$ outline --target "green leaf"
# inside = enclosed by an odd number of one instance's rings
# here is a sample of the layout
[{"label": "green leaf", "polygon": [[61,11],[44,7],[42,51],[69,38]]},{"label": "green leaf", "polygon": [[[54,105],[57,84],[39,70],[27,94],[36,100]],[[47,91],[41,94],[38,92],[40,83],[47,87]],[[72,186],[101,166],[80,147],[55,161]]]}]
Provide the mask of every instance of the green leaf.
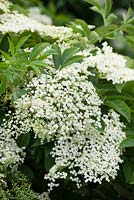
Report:
[{"label": "green leaf", "polygon": [[25,36],[21,37],[17,43],[16,48],[16,52],[20,51],[19,50],[29,38],[31,35],[27,35],[29,36]]},{"label": "green leaf", "polygon": [[101,7],[102,8],[95,7],[97,6],[92,6],[90,9],[102,15],[103,17],[105,14],[105,10]]},{"label": "green leaf", "polygon": [[40,60],[35,60],[31,62],[30,65],[30,66],[35,65],[43,67],[44,66],[44,62]]},{"label": "green leaf", "polygon": [[89,39],[91,31],[88,26],[88,25],[85,21],[78,19],[76,19],[75,22],[82,27],[84,32],[85,36]]},{"label": "green leaf", "polygon": [[36,138],[36,139],[32,145],[30,146],[33,147],[38,147],[42,145],[42,144],[39,138]]},{"label": "green leaf", "polygon": [[119,93],[121,93],[123,88],[125,84],[125,83],[121,84],[116,84],[116,88]]},{"label": "green leaf", "polygon": [[124,23],[127,23],[129,19],[131,19],[133,12],[132,8],[130,6],[125,17],[124,18]]},{"label": "green leaf", "polygon": [[45,142],[44,151],[44,156],[47,157],[50,153],[52,150],[53,146],[53,142],[47,142],[46,144]]},{"label": "green leaf", "polygon": [[126,38],[126,41],[131,48],[133,49],[134,43],[134,37],[132,36],[127,35],[125,38]]},{"label": "green leaf", "polygon": [[131,120],[131,113],[130,109],[127,104],[123,101],[119,100],[106,100],[104,104],[109,107],[112,108],[122,115],[124,117],[125,117],[128,122],[132,121]]},{"label": "green leaf", "polygon": [[115,99],[120,100],[127,101],[125,100],[134,101],[134,97],[129,96],[125,95],[127,96],[123,95],[109,95],[105,98],[108,100],[117,100]]},{"label": "green leaf", "polygon": [[44,151],[44,164],[46,171],[50,171],[49,170],[54,164],[54,160],[50,154],[51,150],[52,152],[53,142],[49,142],[45,144]]},{"label": "green leaf", "polygon": [[99,41],[101,41],[101,39],[99,35],[96,31],[92,31],[90,35],[89,41],[91,42],[89,43],[93,43],[93,44]]},{"label": "green leaf", "polygon": [[13,41],[9,38],[8,37],[9,46],[11,54],[14,55],[15,51],[15,47]]},{"label": "green leaf", "polygon": [[28,166],[24,164],[23,163],[20,167],[20,171],[21,170],[24,175],[25,173],[25,177],[26,176],[30,179],[28,180],[33,180],[34,176],[34,174],[31,168]]},{"label": "green leaf", "polygon": [[13,73],[12,72],[9,72],[5,73],[5,74],[8,84],[10,82],[11,85],[13,82]]},{"label": "green leaf", "polygon": [[114,14],[112,13],[111,12],[107,18],[108,25],[109,24],[111,24],[118,20],[118,17]]},{"label": "green leaf", "polygon": [[134,81],[130,81],[125,83],[123,88],[122,89],[123,94],[125,92],[128,96],[128,94],[132,96],[134,96]]},{"label": "green leaf", "polygon": [[102,26],[95,29],[97,30],[95,30],[100,37],[105,38],[105,35],[111,31],[114,31],[118,26],[114,24],[109,24],[111,25]]},{"label": "green leaf", "polygon": [[39,44],[34,47],[31,52],[29,56],[29,60],[33,60],[37,58],[38,55],[39,57],[39,55],[48,45],[48,43],[41,43],[43,44]]},{"label": "green leaf", "polygon": [[112,1],[110,0],[105,0],[105,16],[106,16],[110,13],[112,6]]},{"label": "green leaf", "polygon": [[54,164],[54,160],[50,154],[49,153],[45,159],[44,163],[46,171],[50,171],[49,170]]},{"label": "green leaf", "polygon": [[9,37],[8,33],[6,34],[1,38],[0,43],[0,49],[6,52],[8,52],[9,46],[8,37]]},{"label": "green leaf", "polygon": [[134,147],[134,136],[130,136],[128,137],[124,140],[123,141],[120,145],[121,150],[122,149],[127,148]]},{"label": "green leaf", "polygon": [[18,137],[17,142],[18,146],[21,147],[27,147],[29,145],[30,141],[30,133],[24,133],[26,134],[22,134],[22,135]]},{"label": "green leaf", "polygon": [[53,54],[53,61],[56,69],[58,69],[60,67],[61,63],[61,57],[62,59],[61,55],[61,51],[60,47],[55,44],[55,45],[52,46],[52,47],[56,52],[56,54]]},{"label": "green leaf", "polygon": [[134,164],[131,162],[126,162],[124,165],[123,169],[126,182],[126,183],[130,184],[134,184]]},{"label": "green leaf", "polygon": [[78,52],[78,49],[74,47],[70,47],[72,48],[65,49],[62,55],[62,59],[61,63],[62,65],[76,53]]},{"label": "green leaf", "polygon": [[44,52],[43,53],[42,55],[38,57],[38,60],[43,60],[47,58],[49,56],[55,54],[57,54],[55,50],[54,49],[50,49]]},{"label": "green leaf", "polygon": [[83,57],[84,56],[79,55],[75,55],[77,56],[74,56],[67,60],[62,66],[63,67],[64,67],[71,64],[82,61]]},{"label": "green leaf", "polygon": [[10,61],[11,57],[5,52],[1,50],[0,51],[2,55],[6,60]]},{"label": "green leaf", "polygon": [[38,69],[40,68],[35,65],[31,65],[31,67],[34,71],[36,74],[36,75],[40,75],[41,73],[40,69]]},{"label": "green leaf", "polygon": [[2,76],[0,87],[0,95],[5,92],[6,87],[6,83],[7,79],[6,76]]},{"label": "green leaf", "polygon": [[0,72],[4,72],[8,70],[7,69],[9,68],[9,65],[8,64],[4,62],[0,62]]},{"label": "green leaf", "polygon": [[83,29],[82,31],[79,27],[78,29],[78,25],[76,23],[72,22],[68,25],[71,29],[72,27],[72,30],[76,33],[80,33],[84,38],[84,34]]},{"label": "green leaf", "polygon": [[97,7],[97,8],[101,9],[101,4],[99,0],[83,0],[86,2],[92,5]]}]

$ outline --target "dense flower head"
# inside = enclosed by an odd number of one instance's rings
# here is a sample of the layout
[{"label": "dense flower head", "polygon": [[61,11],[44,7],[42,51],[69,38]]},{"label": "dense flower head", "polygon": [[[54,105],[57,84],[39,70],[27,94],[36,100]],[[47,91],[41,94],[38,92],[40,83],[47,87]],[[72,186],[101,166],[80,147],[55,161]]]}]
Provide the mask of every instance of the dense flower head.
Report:
[{"label": "dense flower head", "polygon": [[[32,7],[29,11],[29,16],[27,16],[18,12],[19,11],[11,11],[9,8],[8,12],[5,12],[0,15],[0,33],[4,34],[9,33],[22,33],[26,31],[35,32],[37,32],[41,37],[48,36],[49,36],[57,40],[57,43],[64,47],[69,47],[73,44],[80,42],[82,43],[80,44],[86,46],[88,42],[87,38],[85,36],[84,38],[78,33],[74,33],[72,29],[64,26],[56,26],[50,24],[52,24],[52,20],[47,16],[43,15],[40,14],[40,10],[36,7]],[[2,6],[3,10],[5,8],[7,3],[6,2],[4,5],[3,0],[1,8]],[[91,28],[93,27],[88,26]]]},{"label": "dense flower head", "polygon": [[103,46],[102,49],[98,48],[96,48],[97,51],[95,56],[91,55],[91,54],[85,58],[84,63],[82,64],[84,64],[91,67],[96,67],[101,76],[109,81],[111,80],[113,83],[114,84],[121,84],[130,81],[134,80],[134,70],[128,67],[127,65],[127,61],[125,57],[116,53],[114,53],[112,47],[108,46],[106,42],[102,44],[104,45]]},{"label": "dense flower head", "polygon": [[21,33],[25,31],[37,32],[41,32],[39,33],[42,34],[44,29],[43,24],[40,23],[24,15],[19,13],[16,11],[15,11],[11,13],[10,12],[8,13],[4,13],[0,15],[0,31],[2,34],[11,33],[9,32],[14,33]]},{"label": "dense flower head", "polygon": [[2,10],[4,12],[9,12],[9,8],[10,4],[8,0],[1,0],[0,3],[0,10]]},{"label": "dense flower head", "polygon": [[11,134],[17,137],[28,132],[33,132],[35,136],[40,138],[42,142],[46,139],[49,141],[54,141],[54,147],[51,153],[55,160],[55,163],[45,178],[50,180],[49,186],[51,191],[53,187],[58,185],[56,182],[57,179],[64,179],[68,177],[80,187],[83,179],[86,182],[96,182],[101,183],[103,180],[110,181],[111,178],[114,179],[119,168],[119,164],[123,161],[120,157],[121,153],[119,147],[120,144],[125,137],[125,133],[122,131],[123,125],[119,119],[119,115],[112,110],[108,114],[102,115],[100,106],[104,103],[100,99],[93,85],[89,79],[90,73],[87,67],[83,67],[83,64],[75,63],[59,71],[55,71],[51,74],[43,74],[38,77],[33,78],[27,87],[27,93],[15,102],[15,107],[16,111],[9,121],[4,123],[4,126],[10,130]]},{"label": "dense flower head", "polygon": [[[8,123],[8,127],[12,129],[12,133],[14,131],[19,134],[26,133],[32,129],[34,131],[35,135],[42,139],[46,138],[49,140],[61,136],[74,134],[74,133],[83,131],[88,121],[98,127],[100,126],[100,119],[101,113],[100,109],[101,101],[97,94],[95,89],[92,83],[88,80],[88,76],[89,72],[78,63],[76,63],[64,69],[56,72],[56,74],[51,75],[43,74],[39,77],[33,79],[31,83],[29,83],[28,88],[28,93],[21,98],[16,101],[16,112],[12,120]],[[17,124],[19,127],[18,129]]]},{"label": "dense flower head", "polygon": [[55,185],[57,186],[56,179],[64,179],[68,177],[72,181],[76,182],[77,186],[80,187],[83,179],[83,177],[85,182],[97,182],[101,183],[103,180],[110,181],[111,178],[114,179],[119,169],[119,163],[123,163],[120,157],[120,153],[119,146],[122,141],[125,137],[125,133],[122,131],[123,125],[119,120],[119,115],[112,110],[108,114],[103,116],[102,119],[105,125],[104,130],[102,131],[97,130],[94,126],[88,123],[86,129],[80,133],[78,132],[72,136],[67,135],[59,138],[57,142],[55,142],[55,146],[51,153],[55,159],[55,163],[46,176],[45,174],[45,178],[50,180],[50,191]]},{"label": "dense flower head", "polygon": [[10,134],[10,129],[6,129],[2,128],[0,130],[0,166],[7,167],[12,166],[10,165],[16,164],[23,161],[23,155],[24,157],[23,149],[22,149],[18,147],[16,142],[12,137]]}]

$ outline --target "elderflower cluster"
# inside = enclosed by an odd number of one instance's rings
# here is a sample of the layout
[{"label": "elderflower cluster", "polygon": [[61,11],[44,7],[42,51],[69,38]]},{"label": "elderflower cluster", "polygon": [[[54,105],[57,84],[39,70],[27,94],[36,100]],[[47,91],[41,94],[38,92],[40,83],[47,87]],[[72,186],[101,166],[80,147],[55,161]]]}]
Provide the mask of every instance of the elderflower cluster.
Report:
[{"label": "elderflower cluster", "polygon": [[46,24],[51,25],[52,23],[52,19],[49,17],[43,14],[41,14],[41,9],[40,11],[39,7],[31,7],[29,10],[29,17],[35,20],[44,24]]},{"label": "elderflower cluster", "polygon": [[9,32],[14,33],[21,33],[25,31],[38,32],[41,34],[43,33],[44,28],[43,24],[40,23],[22,14],[20,14],[16,11],[15,11],[11,13],[10,12],[8,13],[4,13],[0,15],[0,31],[2,34],[11,33]]},{"label": "elderflower cluster", "polygon": [[16,143],[14,139],[12,138],[10,134],[10,130],[8,129],[1,128],[0,131],[0,166],[8,167],[12,165],[23,161],[23,155],[24,157],[23,149],[19,148]]},{"label": "elderflower cluster", "polygon": [[86,66],[95,67],[96,67],[101,76],[105,78],[109,81],[111,80],[113,83],[114,84],[121,84],[130,81],[134,80],[134,70],[130,68],[128,68],[127,63],[127,61],[124,56],[118,54],[113,52],[112,47],[108,46],[106,42],[104,43],[103,44],[103,48],[101,49],[97,49],[97,52],[95,56],[91,55],[91,54],[85,58],[84,63]]},{"label": "elderflower cluster", "polygon": [[87,122],[93,124],[97,127],[101,127],[100,119],[101,113],[100,109],[101,101],[92,83],[88,80],[88,76],[89,72],[85,69],[79,63],[75,63],[60,71],[57,71],[55,75],[51,75],[43,74],[40,77],[34,78],[28,87],[28,93],[21,98],[16,101],[16,112],[12,119],[8,123],[8,128],[11,130],[12,134],[20,135],[33,130],[36,136],[37,136],[42,140],[46,139],[51,140],[58,137],[74,134],[78,132],[82,132],[87,124]]},{"label": "elderflower cluster", "polygon": [[2,10],[4,12],[9,12],[9,6],[10,4],[8,0],[0,0],[0,10]]},{"label": "elderflower cluster", "polygon": [[26,31],[35,32],[37,32],[41,37],[44,36],[49,36],[55,39],[57,39],[59,44],[62,43],[62,46],[66,46],[66,48],[70,46],[70,44],[74,43],[78,43],[79,40],[81,40],[84,45],[87,44],[87,40],[85,37],[84,39],[80,37],[80,34],[74,34],[71,28],[69,28],[62,26],[57,27],[52,25],[46,25],[36,20],[24,15],[17,12],[18,11],[14,11],[12,12],[4,13],[0,15],[0,31],[2,34],[11,33],[22,33]]},{"label": "elderflower cluster", "polygon": [[122,163],[120,156],[121,153],[119,149],[120,144],[125,137],[125,133],[122,131],[123,125],[119,120],[119,115],[112,110],[108,114],[102,117],[102,119],[105,125],[103,131],[98,130],[88,121],[87,125],[83,131],[77,132],[71,136],[66,135],[58,139],[51,153],[55,159],[55,163],[46,176],[45,174],[45,179],[51,180],[49,186],[50,190],[57,185],[56,182],[57,179],[64,179],[68,177],[72,181],[76,182],[77,186],[80,187],[83,179],[86,183],[89,182],[95,182],[101,183],[103,180],[110,181],[111,178],[114,179],[119,169],[119,163]]}]

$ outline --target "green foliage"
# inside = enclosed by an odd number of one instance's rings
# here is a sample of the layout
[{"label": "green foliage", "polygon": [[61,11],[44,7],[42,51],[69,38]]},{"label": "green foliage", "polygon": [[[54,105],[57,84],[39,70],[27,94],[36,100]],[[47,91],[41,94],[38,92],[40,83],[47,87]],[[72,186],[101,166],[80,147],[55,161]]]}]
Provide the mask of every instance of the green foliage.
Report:
[{"label": "green foliage", "polygon": [[118,112],[123,116],[124,116],[129,123],[131,120],[131,113],[130,109],[124,101],[120,100],[119,100],[113,99],[115,100],[107,100],[105,101],[105,105],[110,107],[111,108],[112,108]]},{"label": "green foliage", "polygon": [[37,199],[37,195],[31,190],[31,186],[28,180],[23,174],[18,171],[14,170],[13,170],[9,172],[6,172],[6,174],[4,178],[0,180],[0,198],[4,200],[8,200],[12,199],[17,200],[19,199],[24,200],[35,200]]},{"label": "green foliage", "polygon": [[53,61],[56,69],[61,69],[75,62],[79,62],[82,61],[83,57],[84,56],[79,55],[75,55],[77,51],[78,52],[80,50],[74,47],[66,49],[65,49],[63,53],[61,51],[60,47],[55,44],[52,47],[55,51],[57,53],[53,54]]},{"label": "green foliage", "polygon": [[42,72],[41,71],[48,67],[44,60],[50,55],[54,53],[55,53],[55,51],[50,49],[45,49],[50,45],[47,43],[41,43],[36,45],[30,50],[26,51],[26,50],[22,48],[31,36],[32,35],[27,35],[20,38],[19,39],[15,44],[13,39],[12,39],[8,37],[9,47],[9,48],[8,52],[1,50],[0,49],[2,61],[0,63],[0,75],[1,79],[0,90],[0,94],[2,94],[6,92],[7,91],[13,95],[15,99],[18,98],[18,93],[17,89],[23,88],[22,84],[23,85],[25,81],[29,81],[30,76],[28,75],[32,72],[31,76],[32,75],[31,79],[34,75],[38,75]]}]

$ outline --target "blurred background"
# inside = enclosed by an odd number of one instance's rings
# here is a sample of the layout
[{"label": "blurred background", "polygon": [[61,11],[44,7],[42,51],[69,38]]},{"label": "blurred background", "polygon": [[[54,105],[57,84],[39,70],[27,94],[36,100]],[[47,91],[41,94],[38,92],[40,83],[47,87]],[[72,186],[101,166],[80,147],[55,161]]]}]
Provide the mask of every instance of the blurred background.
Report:
[{"label": "blurred background", "polygon": [[[100,16],[93,12],[94,11],[89,10],[89,4],[88,4],[82,0],[26,0],[28,1],[20,0],[13,0],[12,2],[17,4],[23,6],[23,8],[27,8],[33,6],[40,6],[42,9],[42,13],[44,13],[51,17],[53,21],[53,24],[58,25],[64,25],[68,23],[69,21],[75,19],[73,18],[78,18],[83,19],[90,24],[93,24],[100,25],[101,21],[101,20]],[[133,9],[134,7],[134,0],[113,0],[113,11],[119,14],[126,11],[130,5]],[[42,5],[46,6],[43,9]],[[105,0],[100,0],[103,1]]]},{"label": "blurred background", "polygon": [[[16,9],[23,13],[27,15],[29,15],[29,11],[30,13],[31,17],[40,21],[41,23],[44,19],[44,23],[56,25],[56,26],[67,25],[72,21],[77,18],[85,20],[88,24],[93,25],[97,27],[103,25],[102,17],[98,14],[90,9],[89,8],[89,4],[87,3],[83,0],[26,0],[28,1],[20,0],[12,0],[11,2],[15,3]],[[132,38],[133,43],[129,45],[133,47],[129,47],[128,46],[121,32],[120,34],[116,35],[116,39],[112,40],[114,41],[109,41],[110,45],[119,53],[133,57],[133,55],[132,51],[134,51],[133,46],[134,42]],[[125,16],[129,7],[131,7],[133,11],[133,16],[134,14],[134,0],[113,0],[112,3],[113,4],[112,9],[112,13],[116,14],[122,20],[124,15]],[[104,0],[99,0],[103,2],[102,3],[106,1]],[[42,17],[42,21],[40,20]]]}]

